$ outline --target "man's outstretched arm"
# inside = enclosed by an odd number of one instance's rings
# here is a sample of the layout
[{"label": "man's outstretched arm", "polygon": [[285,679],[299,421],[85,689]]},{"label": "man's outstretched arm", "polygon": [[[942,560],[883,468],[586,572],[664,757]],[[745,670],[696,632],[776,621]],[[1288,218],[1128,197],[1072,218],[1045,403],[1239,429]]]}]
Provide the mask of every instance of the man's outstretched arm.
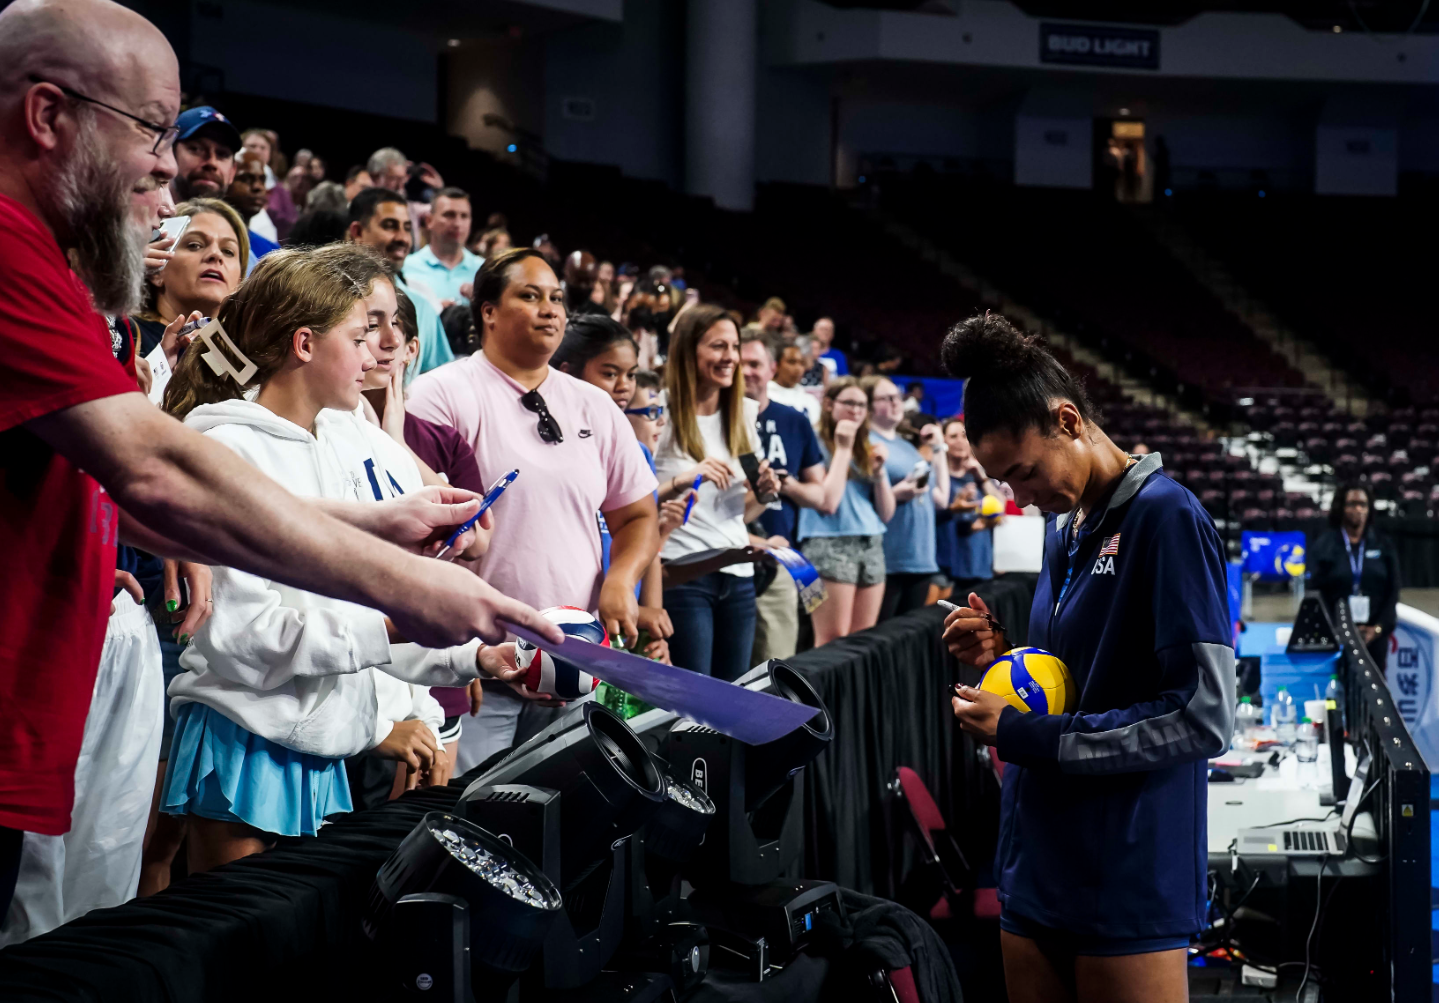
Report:
[{"label": "man's outstretched arm", "polygon": [[[561,633],[526,605],[506,598],[464,568],[416,556],[340,520],[311,502],[295,497],[222,445],[209,440],[154,408],[142,394],[130,393],[90,401],[32,420],[26,427],[98,480],[141,530],[132,534],[138,543],[143,536],[168,555],[233,567],[299,588],[366,605],[386,612],[406,638],[431,647],[458,645],[476,636],[492,643],[504,639],[499,620],[522,624],[558,642]],[[418,498],[401,512],[384,506],[325,505],[380,532],[413,534],[400,537],[402,543],[421,545],[443,526],[427,524],[430,518],[462,520],[475,511],[473,501],[451,506]]]}]

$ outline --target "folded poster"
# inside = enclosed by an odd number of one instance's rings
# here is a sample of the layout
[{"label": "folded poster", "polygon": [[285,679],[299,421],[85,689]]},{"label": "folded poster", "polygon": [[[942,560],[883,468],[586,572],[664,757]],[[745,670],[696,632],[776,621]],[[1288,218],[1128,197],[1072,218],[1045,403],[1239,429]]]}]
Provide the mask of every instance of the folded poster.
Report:
[{"label": "folded poster", "polygon": [[802,605],[807,613],[813,613],[816,608],[826,600],[827,594],[816,568],[800,553],[790,548],[773,547],[768,551],[789,574],[797,587]]},{"label": "folded poster", "polygon": [[507,630],[547,652],[555,661],[566,662],[653,705],[705,725],[745,743],[757,745],[776,740],[799,727],[817,713],[814,708],[629,653],[571,637],[558,646],[523,627],[506,623]]}]

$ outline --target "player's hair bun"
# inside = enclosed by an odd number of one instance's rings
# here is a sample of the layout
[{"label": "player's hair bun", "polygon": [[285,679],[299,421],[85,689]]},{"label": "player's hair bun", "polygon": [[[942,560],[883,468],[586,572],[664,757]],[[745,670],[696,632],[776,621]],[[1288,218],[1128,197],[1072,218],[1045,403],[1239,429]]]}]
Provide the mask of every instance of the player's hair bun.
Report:
[{"label": "player's hair bun", "polygon": [[982,315],[976,315],[956,324],[948,331],[941,348],[941,362],[948,375],[959,378],[972,378],[985,382],[1004,379],[1034,370],[1045,352],[1037,335],[1028,335],[1018,330],[1003,316],[987,311]]},{"label": "player's hair bun", "polygon": [[966,378],[963,401],[965,425],[970,441],[977,445],[984,436],[996,429],[1005,429],[1017,437],[1032,427],[1046,433],[1055,426],[1054,401],[1067,399],[1075,404],[1084,420],[1097,424],[1099,416],[1086,397],[1082,384],[1048,351],[1038,335],[1024,334],[1002,316],[987,311],[955,324],[948,332],[941,347],[941,363],[950,376]]}]

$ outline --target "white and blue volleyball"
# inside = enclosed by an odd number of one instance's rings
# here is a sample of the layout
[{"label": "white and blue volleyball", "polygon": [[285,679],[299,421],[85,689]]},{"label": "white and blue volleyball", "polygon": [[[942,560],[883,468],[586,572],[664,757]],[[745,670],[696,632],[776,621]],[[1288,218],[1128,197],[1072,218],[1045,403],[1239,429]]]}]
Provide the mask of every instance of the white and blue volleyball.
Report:
[{"label": "white and blue volleyball", "polygon": [[[548,653],[521,638],[516,643],[516,656],[519,667],[526,670],[523,682],[529,690],[564,700],[573,700],[592,692],[600,681],[567,662],[557,662]],[[567,636],[608,647],[611,643],[601,622],[589,612],[573,606],[557,606],[542,610],[541,615],[559,627]]]}]

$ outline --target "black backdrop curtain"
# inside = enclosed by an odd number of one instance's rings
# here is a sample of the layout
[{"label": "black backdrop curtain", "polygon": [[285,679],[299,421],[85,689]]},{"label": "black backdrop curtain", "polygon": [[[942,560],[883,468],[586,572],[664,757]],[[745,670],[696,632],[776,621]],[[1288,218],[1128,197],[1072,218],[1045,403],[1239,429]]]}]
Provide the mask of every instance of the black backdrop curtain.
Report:
[{"label": "black backdrop curtain", "polygon": [[412,792],[381,807],[340,818],[313,838],[284,840],[275,849],[187,879],[157,896],[94,912],[31,941],[0,951],[0,1001],[105,1001],[109,1003],[269,1003],[388,999],[369,979],[358,919],[377,870],[427,811],[450,808],[464,791],[462,785]]},{"label": "black backdrop curtain", "polygon": [[[943,813],[967,845],[992,846],[997,807],[989,779],[974,770],[974,744],[956,728],[947,690],[960,676],[940,640],[946,609],[927,607],[797,656],[790,663],[812,681],[834,717],[836,738],[829,749],[805,770],[806,851],[803,876],[830,880],[865,893],[893,898],[914,857],[887,788],[899,766],[912,767],[932,792]],[[1025,643],[1035,575],[1006,575],[976,589],[1016,646]],[[975,682],[979,674],[966,672],[963,681]]]},{"label": "black backdrop curtain", "polygon": [[[0,1001],[105,1001],[109,1003],[243,1003],[387,998],[372,982],[358,921],[376,871],[427,811],[452,808],[468,782],[461,777],[449,787],[415,791],[378,808],[342,817],[314,838],[284,840],[273,850],[185,880],[157,896],[94,912],[30,942],[0,951]],[[835,717],[836,740],[805,772],[806,875],[882,896],[893,896],[909,863],[901,821],[886,788],[900,764],[916,769],[967,848],[993,844],[997,805],[992,778],[976,765],[973,744],[955,728],[946,692],[956,668],[939,641],[944,611],[932,606],[799,656],[792,663],[814,682]],[[1008,575],[977,590],[1018,645],[1025,640],[1034,576]]]}]

